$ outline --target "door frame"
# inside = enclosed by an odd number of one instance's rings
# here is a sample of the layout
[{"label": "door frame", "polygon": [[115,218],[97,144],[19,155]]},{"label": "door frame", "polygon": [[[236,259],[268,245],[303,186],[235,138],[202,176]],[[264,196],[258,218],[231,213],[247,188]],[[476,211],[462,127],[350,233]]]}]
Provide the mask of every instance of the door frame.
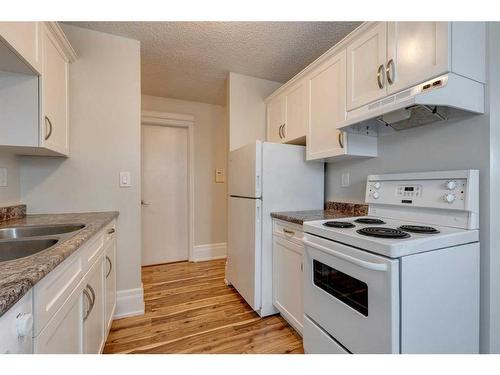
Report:
[{"label": "door frame", "polygon": [[174,127],[187,128],[188,132],[188,261],[194,261],[194,115],[172,113],[168,112],[152,111],[141,111],[141,125],[152,125],[170,127]]}]

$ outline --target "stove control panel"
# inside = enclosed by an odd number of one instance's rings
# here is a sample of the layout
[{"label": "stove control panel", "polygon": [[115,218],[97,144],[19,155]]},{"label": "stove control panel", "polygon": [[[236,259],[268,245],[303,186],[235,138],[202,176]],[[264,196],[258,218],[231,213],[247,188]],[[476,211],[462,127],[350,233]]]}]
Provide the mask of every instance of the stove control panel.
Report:
[{"label": "stove control panel", "polygon": [[468,205],[473,202],[468,198],[469,194],[478,194],[478,170],[468,175],[469,171],[451,171],[449,172],[442,172],[443,176],[439,176],[439,172],[429,172],[429,176],[425,173],[415,173],[388,175],[375,175],[369,176],[367,183],[366,202],[371,203],[406,206],[452,209],[461,210],[469,210]]}]

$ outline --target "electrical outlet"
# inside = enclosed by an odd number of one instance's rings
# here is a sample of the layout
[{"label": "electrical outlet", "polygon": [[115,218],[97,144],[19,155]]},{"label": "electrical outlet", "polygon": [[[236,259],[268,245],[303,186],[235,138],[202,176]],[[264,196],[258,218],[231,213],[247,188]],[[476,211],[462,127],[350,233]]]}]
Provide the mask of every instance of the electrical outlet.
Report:
[{"label": "electrical outlet", "polygon": [[222,168],[217,168],[215,171],[215,182],[218,183],[224,183],[225,181],[225,170]]},{"label": "electrical outlet", "polygon": [[350,176],[349,172],[343,172],[341,178],[341,187],[348,187],[350,184]]},{"label": "electrical outlet", "polygon": [[8,186],[7,181],[7,169],[3,167],[0,167],[0,187],[6,187]]}]

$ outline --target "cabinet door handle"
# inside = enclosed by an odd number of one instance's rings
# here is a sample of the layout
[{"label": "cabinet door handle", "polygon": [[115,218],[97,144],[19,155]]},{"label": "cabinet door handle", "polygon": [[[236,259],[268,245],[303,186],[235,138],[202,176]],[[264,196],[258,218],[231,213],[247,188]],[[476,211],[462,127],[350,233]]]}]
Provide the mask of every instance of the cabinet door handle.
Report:
[{"label": "cabinet door handle", "polygon": [[111,260],[108,256],[104,257],[106,258],[106,260],[109,264],[109,270],[106,275],[106,279],[108,278],[111,273],[112,269],[112,264]]},{"label": "cabinet door handle", "polygon": [[285,132],[286,124],[285,122],[282,126],[282,133],[283,137],[281,138],[285,139],[286,137],[286,136]]},{"label": "cabinet door handle", "polygon": [[279,134],[279,138],[282,139],[281,128],[282,130],[282,125],[280,125],[279,128],[278,132]]},{"label": "cabinet door handle", "polygon": [[384,83],[385,79],[384,74],[384,66],[385,65],[381,64],[378,69],[377,72],[377,82],[380,89],[383,89],[384,87]]},{"label": "cabinet door handle", "polygon": [[344,148],[343,139],[342,141],[343,137],[343,133],[341,132],[339,132],[338,137],[338,142],[341,148],[343,149]]},{"label": "cabinet door handle", "polygon": [[87,299],[88,307],[86,310],[85,314],[83,318],[83,322],[84,320],[85,322],[89,315],[91,310],[92,302],[91,297],[86,287],[83,291],[85,298]]},{"label": "cabinet door handle", "polygon": [[281,126],[280,124],[279,131],[279,135],[280,139],[283,139],[284,138],[283,127],[284,129],[284,124],[282,124]]},{"label": "cabinet door handle", "polygon": [[294,236],[292,235],[295,235],[295,232],[284,228],[283,231],[286,235],[287,234]]},{"label": "cabinet door handle", "polygon": [[392,59],[390,59],[387,64],[386,73],[388,83],[391,85],[394,83],[395,79],[395,67],[394,60]]},{"label": "cabinet door handle", "polygon": [[46,134],[44,138],[46,140],[48,140],[52,134],[53,128],[52,124],[48,116],[45,116],[45,121],[47,126],[48,123],[49,127],[48,133],[46,130]]},{"label": "cabinet door handle", "polygon": [[109,229],[107,233],[110,234],[116,233],[115,232],[115,228],[110,228],[112,229]]}]

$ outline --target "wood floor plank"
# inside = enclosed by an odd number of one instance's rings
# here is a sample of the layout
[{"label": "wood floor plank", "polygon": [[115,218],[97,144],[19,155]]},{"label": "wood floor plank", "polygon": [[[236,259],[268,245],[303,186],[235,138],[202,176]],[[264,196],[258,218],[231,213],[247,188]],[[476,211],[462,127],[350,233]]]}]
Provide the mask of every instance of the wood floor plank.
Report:
[{"label": "wood floor plank", "polygon": [[170,264],[149,266],[142,269],[142,279],[144,287],[145,315],[120,319],[114,321],[104,349],[105,353],[251,353],[275,353],[280,354],[291,353],[296,354],[303,353],[302,338],[278,315],[262,318],[255,313],[234,288],[226,286],[224,282],[225,259],[196,263],[182,262]]}]

